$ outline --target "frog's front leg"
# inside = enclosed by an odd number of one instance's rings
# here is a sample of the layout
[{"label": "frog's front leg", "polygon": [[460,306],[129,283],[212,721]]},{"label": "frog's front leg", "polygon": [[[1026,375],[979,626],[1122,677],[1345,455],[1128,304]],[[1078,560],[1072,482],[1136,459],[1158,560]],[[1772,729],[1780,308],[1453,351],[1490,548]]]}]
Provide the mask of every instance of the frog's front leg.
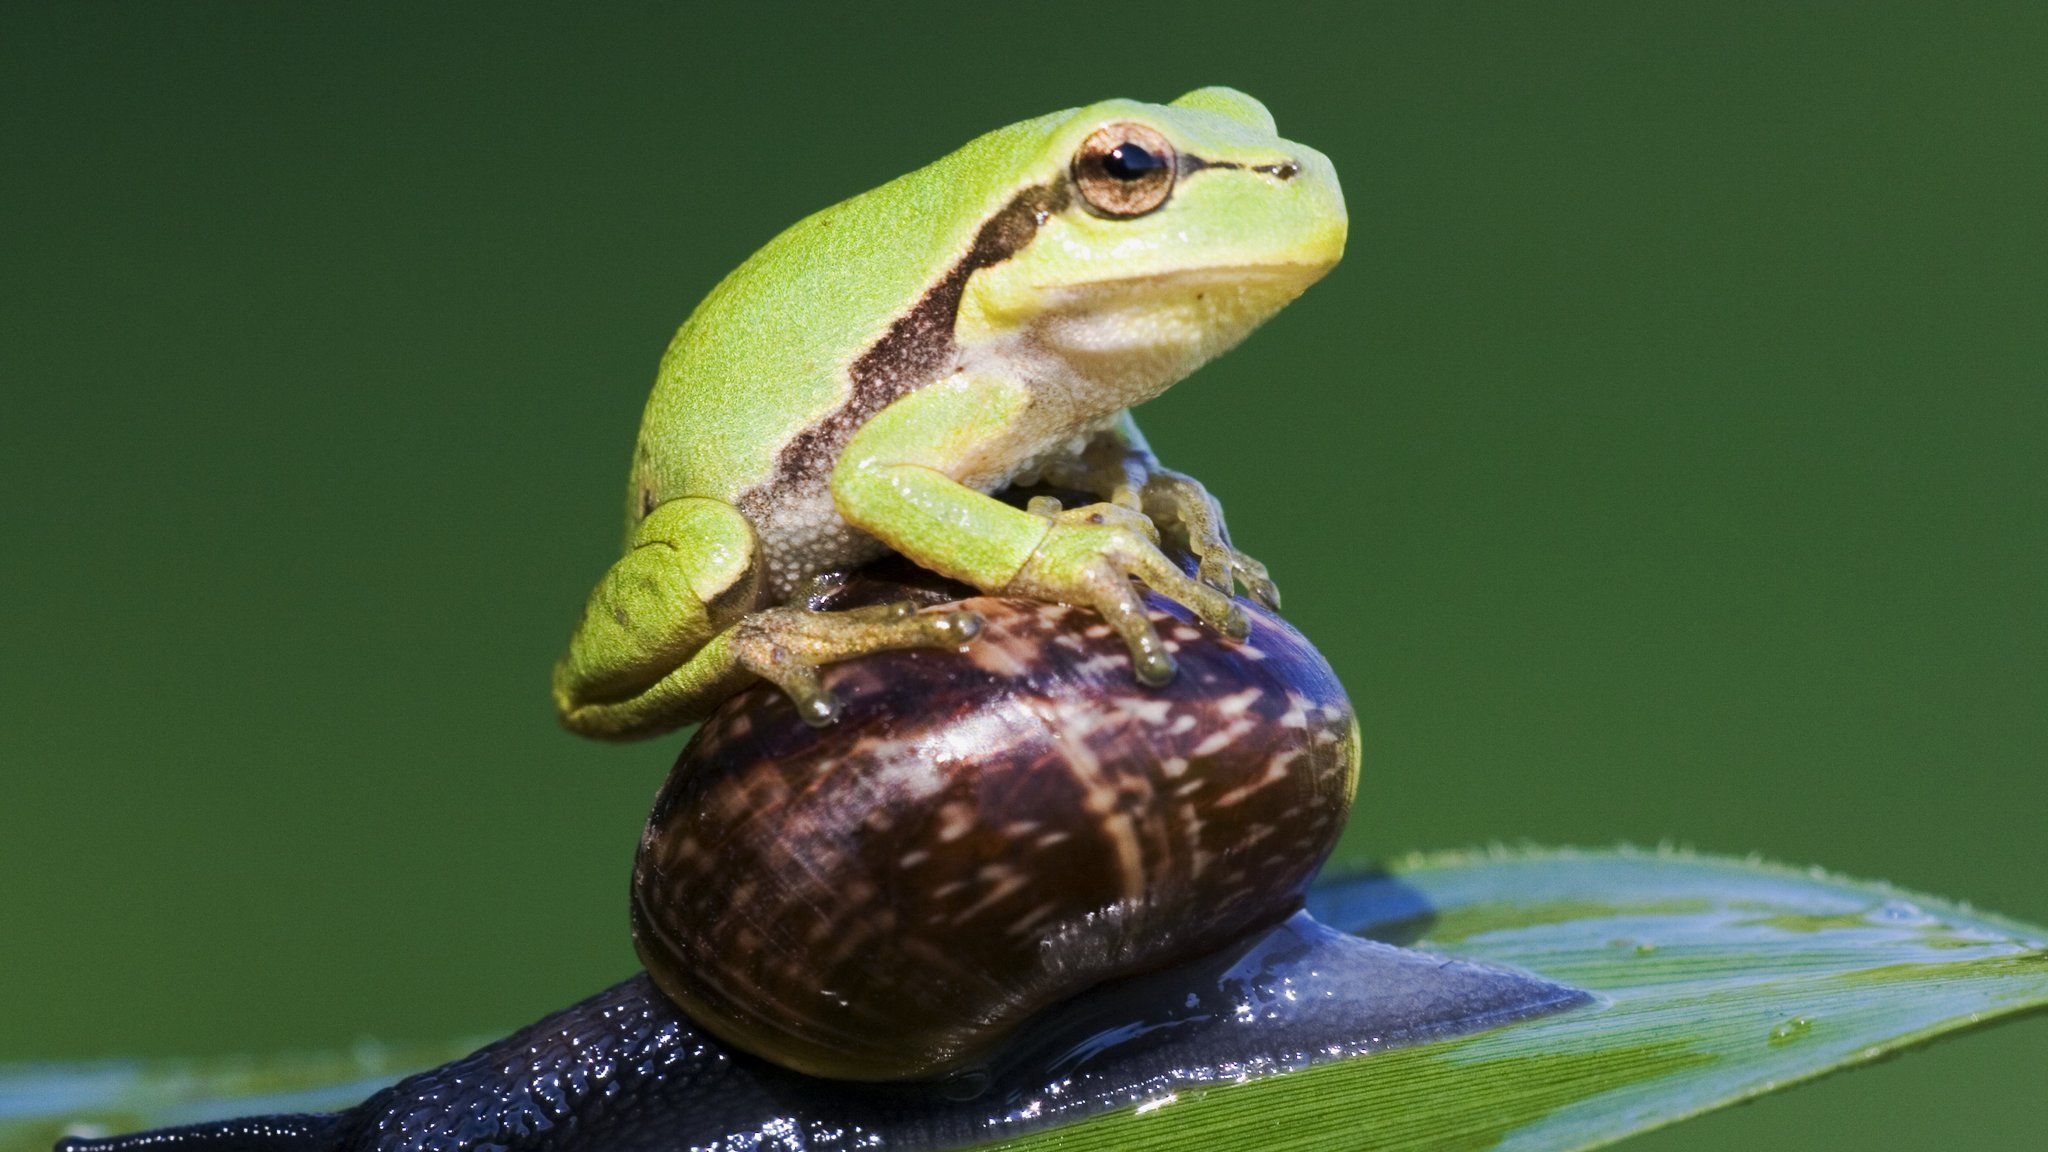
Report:
[{"label": "frog's front leg", "polygon": [[1248,633],[1246,617],[1225,592],[1190,578],[1159,550],[1156,530],[1142,512],[1110,502],[1069,510],[1045,499],[1022,511],[964,485],[956,477],[998,471],[1011,434],[1031,402],[1024,389],[998,381],[956,376],[897,400],[860,428],[842,453],[830,479],[835,505],[846,520],[928,569],[990,592],[1092,607],[1126,642],[1138,679],[1157,686],[1172,679],[1176,667],[1131,584],[1134,579],[1190,609],[1207,624],[1233,639]]},{"label": "frog's front leg", "polygon": [[1146,514],[1171,541],[1186,549],[1197,561],[1197,579],[1229,595],[1240,583],[1250,595],[1270,608],[1279,609],[1279,593],[1264,564],[1232,546],[1220,505],[1196,479],[1164,467],[1153,454],[1127,410],[1110,427],[1088,439],[1077,452],[1049,457],[1039,468],[1040,479],[1054,486],[1089,493],[1105,501]]},{"label": "frog's front leg", "polygon": [[806,721],[820,725],[836,718],[839,703],[819,683],[816,667],[870,652],[910,647],[957,645],[977,635],[981,621],[970,612],[919,612],[908,602],[826,613],[795,604],[753,610],[763,580],[758,541],[749,522],[734,508],[717,500],[685,497],[657,506],[635,529],[626,552],[594,589],[553,679],[553,699],[564,726],[582,734],[622,740],[654,735],[700,720],[720,702],[759,677],[786,691]]}]

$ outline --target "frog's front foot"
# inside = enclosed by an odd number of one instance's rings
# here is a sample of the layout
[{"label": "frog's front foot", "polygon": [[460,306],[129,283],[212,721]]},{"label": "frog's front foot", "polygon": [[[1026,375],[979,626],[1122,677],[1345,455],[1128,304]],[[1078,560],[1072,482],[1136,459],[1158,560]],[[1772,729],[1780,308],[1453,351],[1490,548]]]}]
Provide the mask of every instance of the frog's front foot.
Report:
[{"label": "frog's front foot", "polygon": [[1176,673],[1176,663],[1148,617],[1132,582],[1133,578],[1188,609],[1204,622],[1230,639],[1243,639],[1250,631],[1244,612],[1218,587],[1188,577],[1160,551],[1156,527],[1144,514],[1111,503],[1093,504],[1066,511],[1050,496],[1032,499],[1028,510],[1053,522],[1050,530],[1014,578],[1002,589],[1003,593],[1085,606],[1096,610],[1129,647],[1137,679],[1155,687],[1171,682]]},{"label": "frog's front foot", "polygon": [[956,647],[979,636],[983,622],[978,614],[966,611],[919,611],[909,600],[838,611],[820,611],[795,604],[771,608],[751,614],[734,625],[728,639],[737,665],[780,688],[790,697],[804,721],[813,726],[828,725],[838,718],[841,706],[837,698],[820,683],[818,667],[879,651],[926,647]]},{"label": "frog's front foot", "polygon": [[1279,592],[1262,563],[1231,545],[1219,504],[1198,481],[1181,473],[1160,469],[1147,477],[1138,496],[1147,515],[1165,524],[1177,524],[1186,537],[1186,546],[1198,563],[1196,579],[1228,595],[1241,583],[1248,594],[1264,606],[1277,611],[1280,606]]}]

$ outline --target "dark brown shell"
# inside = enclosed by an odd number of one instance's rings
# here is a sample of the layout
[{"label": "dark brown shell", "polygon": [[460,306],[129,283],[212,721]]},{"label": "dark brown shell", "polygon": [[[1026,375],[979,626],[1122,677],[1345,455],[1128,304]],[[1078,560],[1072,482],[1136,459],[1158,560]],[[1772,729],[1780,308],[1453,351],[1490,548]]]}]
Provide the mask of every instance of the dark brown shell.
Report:
[{"label": "dark brown shell", "polygon": [[1165,689],[1139,686],[1121,643],[1087,610],[982,597],[963,602],[986,617],[985,635],[964,650],[892,652],[837,665],[824,678],[845,704],[842,720],[823,730],[806,727],[780,693],[759,686],[727,702],[689,744],[658,795],[633,875],[633,939],[653,979],[701,1025],[737,1047],[813,1075],[865,1080],[937,1077],[977,1062],[1031,1014],[1103,981],[1197,956],[1291,913],[1341,831],[1355,786],[1359,755],[1353,712],[1331,669],[1297,631],[1252,605],[1253,635],[1234,645],[1153,601],[1155,621],[1175,649],[1181,672]]}]

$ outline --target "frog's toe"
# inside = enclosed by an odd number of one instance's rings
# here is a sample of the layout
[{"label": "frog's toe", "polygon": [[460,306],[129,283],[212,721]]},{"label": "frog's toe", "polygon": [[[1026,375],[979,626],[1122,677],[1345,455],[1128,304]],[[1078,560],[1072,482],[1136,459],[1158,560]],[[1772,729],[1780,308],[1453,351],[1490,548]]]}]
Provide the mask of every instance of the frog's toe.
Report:
[{"label": "frog's toe", "polygon": [[1227,597],[1242,586],[1257,602],[1277,610],[1280,596],[1263,563],[1230,545],[1220,506],[1198,482],[1183,474],[1161,470],[1148,480],[1142,493],[1148,513],[1178,525],[1187,552],[1195,562],[1195,580]]},{"label": "frog's toe", "polygon": [[[1280,594],[1265,565],[1254,558],[1234,548],[1226,548],[1225,566],[1229,574],[1225,580],[1233,579],[1255,600],[1268,609],[1277,611],[1280,607]],[[1227,583],[1224,590],[1230,590]]]},{"label": "frog's toe", "polygon": [[1228,596],[1241,587],[1254,599],[1266,607],[1277,610],[1279,606],[1279,592],[1263,563],[1229,544],[1218,528],[1212,526],[1209,532],[1191,536],[1189,547],[1196,561],[1196,580]]},{"label": "frog's toe", "polygon": [[1206,624],[1230,639],[1241,640],[1249,636],[1249,621],[1241,607],[1233,601],[1227,592],[1206,581],[1189,577],[1162,554],[1155,551],[1141,551],[1127,558],[1124,566],[1129,573],[1163,596],[1187,608]]},{"label": "frog's toe", "polygon": [[1154,547],[1134,547],[1110,552],[1099,567],[1091,570],[1087,599],[1122,636],[1131,652],[1137,679],[1155,688],[1171,681],[1176,673],[1176,663],[1155,630],[1131,581],[1136,580],[1186,608],[1213,629],[1230,639],[1241,640],[1249,636],[1249,622],[1242,609],[1223,593],[1188,576]]},{"label": "frog's toe", "polygon": [[984,623],[977,613],[957,610],[919,612],[911,602],[899,601],[841,611],[818,611],[796,606],[774,607],[749,616],[734,627],[731,642],[735,659],[742,668],[779,687],[793,702],[804,721],[813,726],[826,726],[837,720],[843,707],[835,695],[820,682],[818,667],[875,652],[924,647],[955,647],[979,637]]},{"label": "frog's toe", "polygon": [[1149,687],[1161,687],[1171,682],[1177,674],[1177,663],[1151,622],[1143,602],[1123,565],[1105,557],[1083,569],[1069,599],[1094,609],[1124,642],[1132,660],[1134,676]]},{"label": "frog's toe", "polygon": [[792,677],[778,684],[790,697],[804,723],[812,727],[826,727],[837,721],[843,711],[843,705],[835,693],[821,687],[814,672]]},{"label": "frog's toe", "polygon": [[1277,612],[1282,608],[1281,595],[1275,583],[1268,577],[1261,577],[1250,584],[1249,591],[1255,600],[1270,610]]}]

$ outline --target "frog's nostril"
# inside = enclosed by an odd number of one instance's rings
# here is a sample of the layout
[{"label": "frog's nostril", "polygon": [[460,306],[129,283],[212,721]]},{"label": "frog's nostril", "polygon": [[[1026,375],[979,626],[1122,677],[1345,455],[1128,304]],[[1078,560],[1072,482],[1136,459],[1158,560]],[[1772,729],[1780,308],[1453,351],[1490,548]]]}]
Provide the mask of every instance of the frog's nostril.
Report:
[{"label": "frog's nostril", "polygon": [[1299,173],[1299,165],[1290,160],[1271,164],[1254,166],[1253,171],[1266,175],[1273,176],[1283,181],[1291,179]]}]

